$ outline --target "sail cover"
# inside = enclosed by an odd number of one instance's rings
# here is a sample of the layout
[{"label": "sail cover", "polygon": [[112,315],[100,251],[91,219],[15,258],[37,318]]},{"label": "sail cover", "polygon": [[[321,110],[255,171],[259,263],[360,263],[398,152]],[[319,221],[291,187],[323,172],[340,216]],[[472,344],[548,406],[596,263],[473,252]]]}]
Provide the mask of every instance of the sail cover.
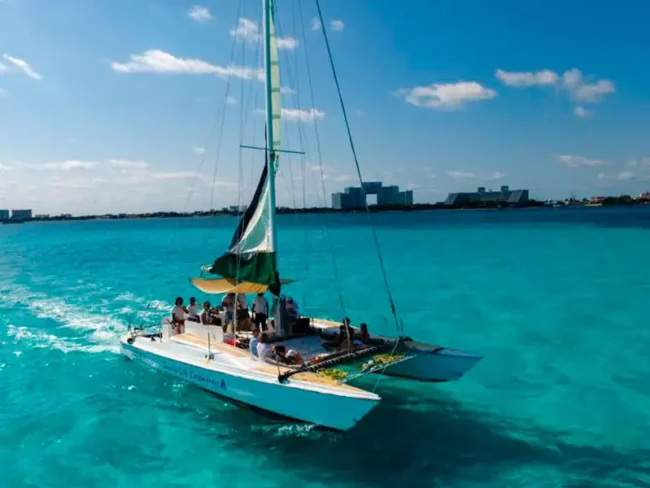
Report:
[{"label": "sail cover", "polygon": [[[273,0],[268,0],[269,34],[268,40],[269,46],[269,59],[268,63],[269,77],[268,81],[270,86],[266,89],[270,89],[270,105],[267,109],[271,115],[272,125],[272,143],[270,147],[276,150],[280,148],[281,120],[281,95],[280,76],[279,59],[275,25],[274,4]],[[277,163],[277,157],[275,162]]]}]

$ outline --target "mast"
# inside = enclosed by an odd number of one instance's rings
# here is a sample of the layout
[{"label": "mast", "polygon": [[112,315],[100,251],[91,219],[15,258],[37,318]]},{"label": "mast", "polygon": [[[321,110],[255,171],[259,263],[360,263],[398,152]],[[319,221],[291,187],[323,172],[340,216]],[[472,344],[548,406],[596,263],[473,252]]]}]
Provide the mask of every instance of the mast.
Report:
[{"label": "mast", "polygon": [[265,82],[266,107],[267,148],[268,154],[267,163],[269,183],[269,225],[271,232],[271,248],[275,253],[277,270],[277,255],[276,240],[275,217],[276,206],[275,185],[276,163],[276,156],[274,144],[274,133],[273,120],[274,116],[273,97],[273,90],[271,73],[272,67],[271,43],[272,9],[271,0],[262,0],[264,21],[263,30],[264,34]]}]

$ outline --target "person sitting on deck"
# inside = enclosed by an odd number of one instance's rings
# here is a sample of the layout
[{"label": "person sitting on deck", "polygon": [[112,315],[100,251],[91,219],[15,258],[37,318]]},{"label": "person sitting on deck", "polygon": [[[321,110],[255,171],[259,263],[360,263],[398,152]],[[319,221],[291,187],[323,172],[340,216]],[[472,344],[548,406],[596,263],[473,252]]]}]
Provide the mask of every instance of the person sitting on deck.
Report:
[{"label": "person sitting on deck", "polygon": [[200,320],[198,312],[198,306],[196,302],[196,298],[195,297],[191,297],[189,306],[187,307],[188,319],[190,321],[196,322],[200,322]]},{"label": "person sitting on deck", "polygon": [[380,338],[372,338],[368,331],[368,327],[366,323],[362,323],[360,326],[360,332],[358,336],[358,339],[362,344],[370,346],[375,346],[384,344],[386,342]]},{"label": "person sitting on deck", "polygon": [[259,340],[260,330],[256,327],[255,327],[252,332],[253,336],[250,340],[249,343],[249,351],[251,355],[255,358],[258,358],[257,347],[260,341]]},{"label": "person sitting on deck", "polygon": [[184,333],[185,323],[185,316],[186,310],[183,306],[183,297],[177,297],[175,301],[175,305],[172,310],[171,315],[171,324],[178,335]]},{"label": "person sitting on deck", "polygon": [[261,360],[265,360],[272,357],[272,353],[271,348],[269,341],[268,334],[264,332],[259,336],[259,342],[256,347],[257,353],[257,357]]},{"label": "person sitting on deck", "polygon": [[299,353],[292,349],[287,350],[285,346],[281,344],[277,344],[273,349],[274,354],[273,357],[277,362],[289,365],[299,365],[303,364],[303,360]]},{"label": "person sitting on deck", "polygon": [[323,341],[322,345],[326,350],[335,349],[351,349],[354,345],[354,331],[350,325],[350,319],[346,317],[343,322],[339,329],[339,332],[336,338],[332,340]]},{"label": "person sitting on deck", "polygon": [[211,307],[211,303],[207,300],[203,305],[203,309],[200,316],[201,323],[204,325],[220,325],[220,319]]}]

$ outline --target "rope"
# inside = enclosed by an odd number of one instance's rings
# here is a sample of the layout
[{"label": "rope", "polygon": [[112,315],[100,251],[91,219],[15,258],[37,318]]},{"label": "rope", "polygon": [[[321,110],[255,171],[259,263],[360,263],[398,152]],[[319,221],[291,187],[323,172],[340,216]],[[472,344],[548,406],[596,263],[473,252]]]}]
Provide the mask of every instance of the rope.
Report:
[{"label": "rope", "polygon": [[[332,243],[328,233],[327,227],[324,218],[322,224],[323,232],[328,246],[328,250],[332,261],[332,266],[336,283],[341,313],[344,318],[347,315],[341,285],[340,275]],[[303,41],[305,47],[304,51],[310,95],[311,107],[315,109],[315,99],[312,75],[308,54],[308,43],[305,31],[303,11],[301,1],[297,0],[299,7],[300,22]],[[318,158],[318,162],[324,207],[327,208],[327,196],[322,158],[322,151],[317,119],[314,116],[314,127]],[[325,215],[328,214],[327,209]]]},{"label": "rope", "polygon": [[350,146],[354,160],[364,202],[364,207],[366,211],[370,225],[376,250],[382,273],[384,283],[397,330],[400,334],[400,328],[395,305],[390,288],[385,267],[382,253],[376,231],[373,225],[369,208],[367,203],[365,191],[363,187],[363,180],[357,155],[343,98],[338,78],[328,37],[320,4],[320,0],[315,0],[319,18],[321,25],[329,60],[337,90],[337,92],[345,123]]}]

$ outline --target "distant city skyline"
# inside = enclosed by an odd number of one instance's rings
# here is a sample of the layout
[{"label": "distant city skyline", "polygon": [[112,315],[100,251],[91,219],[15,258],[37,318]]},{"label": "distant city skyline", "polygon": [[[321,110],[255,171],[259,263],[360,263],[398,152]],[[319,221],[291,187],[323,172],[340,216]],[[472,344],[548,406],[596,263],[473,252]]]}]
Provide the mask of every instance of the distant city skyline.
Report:
[{"label": "distant city skyline", "polygon": [[[278,178],[278,206],[301,207],[304,194],[307,206],[330,206],[331,194],[359,184],[323,43],[323,30],[329,35],[364,181],[381,181],[414,192],[415,203],[443,201],[450,192],[471,192],[478,186],[529,188],[531,197],[542,200],[609,194],[637,194],[650,189],[650,69],[638,60],[650,58],[650,3],[576,0],[524,3],[514,0],[433,3],[427,0],[413,0],[404,5],[382,1],[368,3],[330,0],[324,5],[325,25],[313,21],[317,13],[312,2],[289,0],[277,3],[283,110],[282,148],[307,151],[307,157],[281,155]],[[263,145],[263,101],[259,59],[260,2],[227,0],[128,2],[124,0],[85,2],[82,10],[77,0],[50,2],[0,0],[0,208],[33,208],[35,213],[100,214],[114,212],[189,211],[249,203],[264,160],[259,151],[240,151],[239,143]],[[314,99],[311,95],[305,54],[309,60]],[[320,155],[313,123],[319,124]],[[227,113],[221,133],[221,110]]]}]

